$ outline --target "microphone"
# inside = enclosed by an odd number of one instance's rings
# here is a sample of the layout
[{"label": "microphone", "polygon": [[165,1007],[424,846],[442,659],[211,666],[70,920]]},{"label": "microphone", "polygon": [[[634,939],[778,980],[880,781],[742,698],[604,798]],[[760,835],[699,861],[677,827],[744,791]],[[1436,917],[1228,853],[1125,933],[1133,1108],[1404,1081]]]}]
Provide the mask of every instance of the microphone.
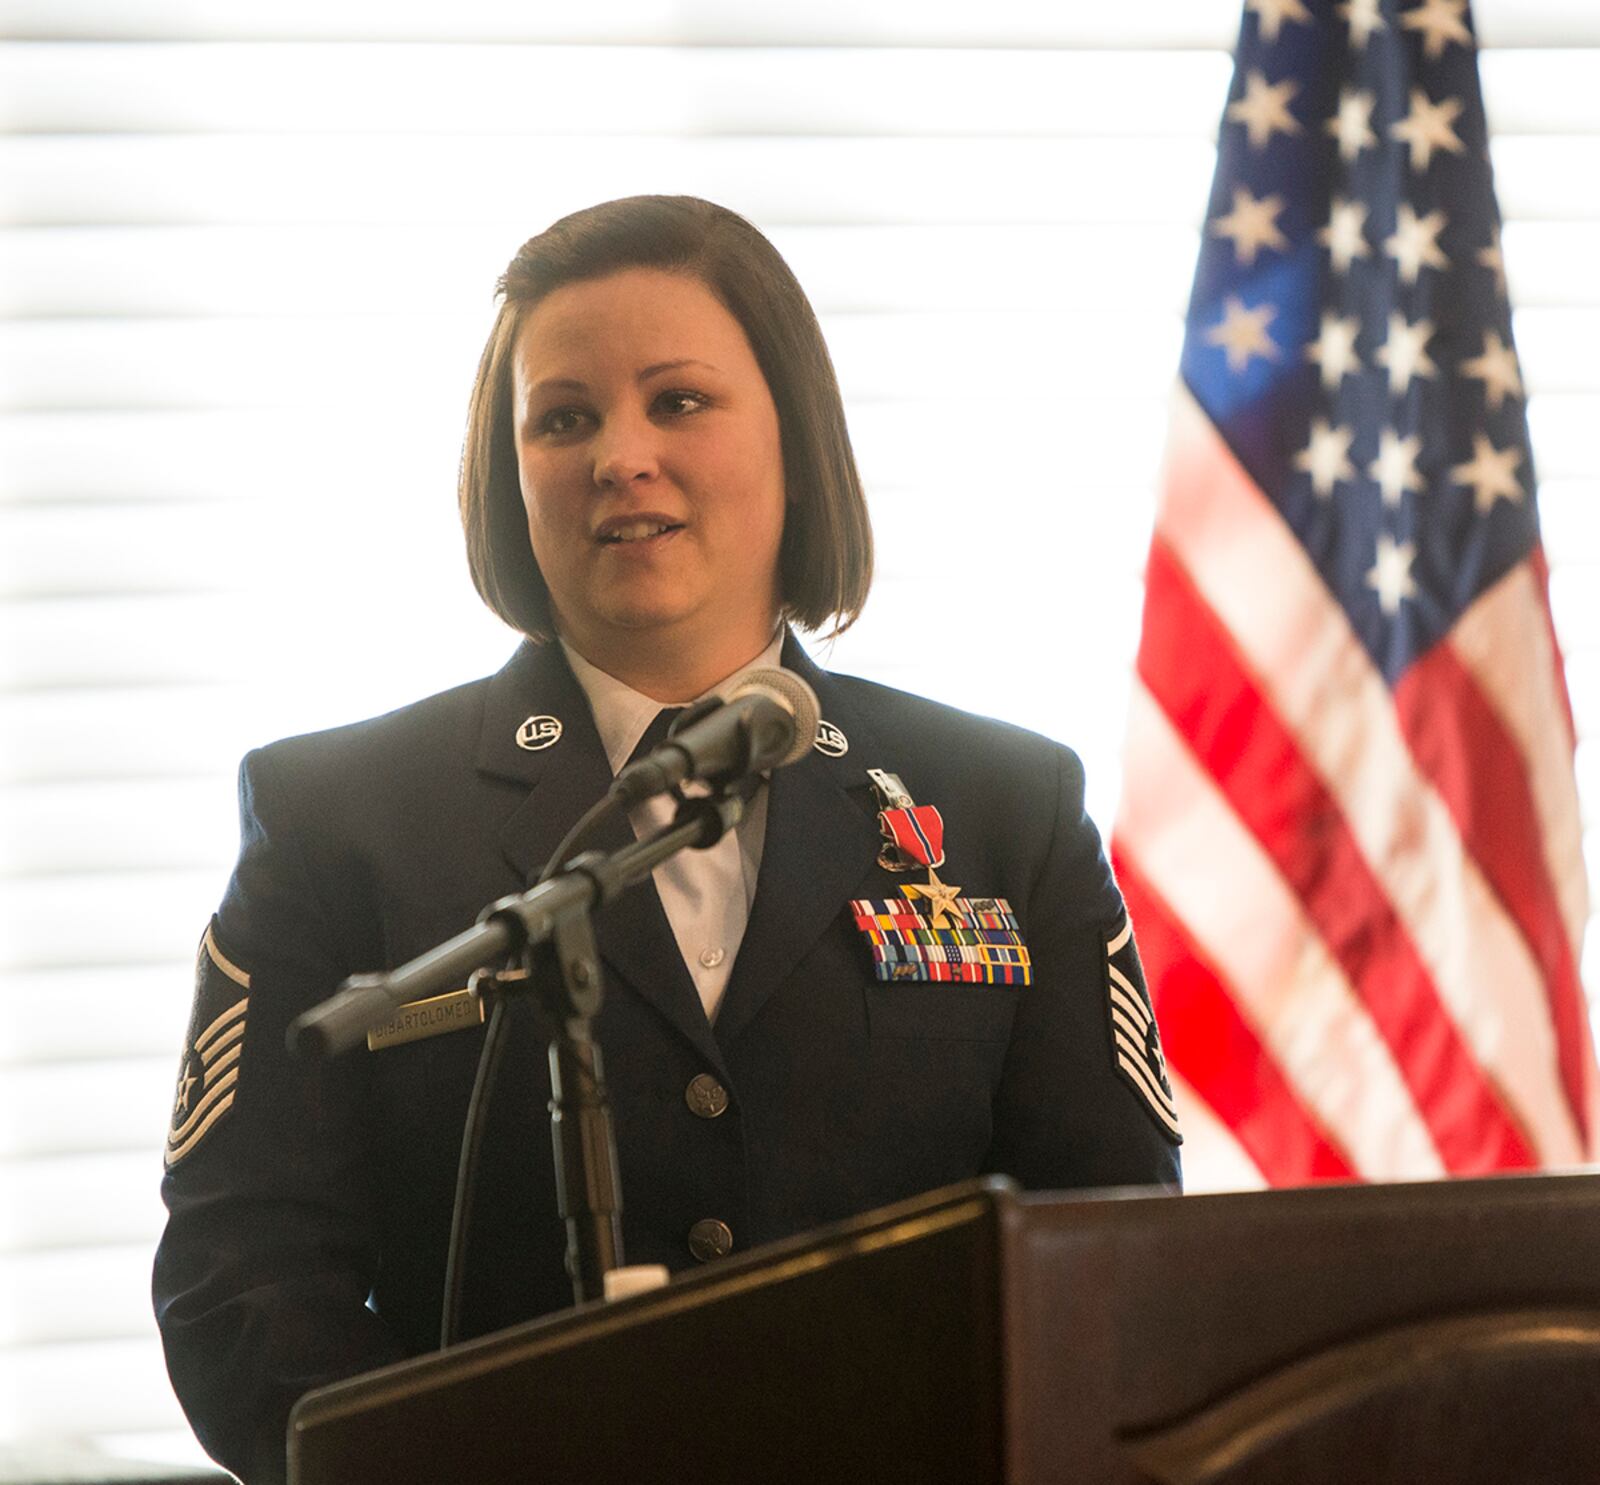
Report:
[{"label": "microphone", "polygon": [[687,780],[699,780],[722,787],[742,778],[795,762],[813,747],[821,706],[809,685],[791,670],[765,667],[745,675],[725,699],[710,698],[682,718],[664,744],[618,773],[607,796],[626,810]]}]

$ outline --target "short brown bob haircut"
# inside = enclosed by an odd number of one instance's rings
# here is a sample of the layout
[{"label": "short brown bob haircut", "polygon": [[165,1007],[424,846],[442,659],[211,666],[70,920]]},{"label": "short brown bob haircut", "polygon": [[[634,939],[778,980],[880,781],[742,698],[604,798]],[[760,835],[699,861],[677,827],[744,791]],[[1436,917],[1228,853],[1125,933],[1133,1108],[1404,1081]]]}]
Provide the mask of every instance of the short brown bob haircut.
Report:
[{"label": "short brown bob haircut", "polygon": [[778,416],[788,505],[778,564],[783,617],[808,631],[842,632],[859,616],[871,583],[873,558],[871,530],[835,373],[813,310],[794,275],[770,242],[742,216],[702,199],[685,196],[639,196],[606,202],[564,217],[522,246],[497,285],[503,300],[483,354],[472,393],[460,472],[459,499],[473,581],[486,603],[511,626],[542,642],[555,635],[549,592],[532,550],[518,476],[512,400],[512,353],[529,309],[558,287],[641,266],[689,275],[703,282],[741,325],[772,394]]}]

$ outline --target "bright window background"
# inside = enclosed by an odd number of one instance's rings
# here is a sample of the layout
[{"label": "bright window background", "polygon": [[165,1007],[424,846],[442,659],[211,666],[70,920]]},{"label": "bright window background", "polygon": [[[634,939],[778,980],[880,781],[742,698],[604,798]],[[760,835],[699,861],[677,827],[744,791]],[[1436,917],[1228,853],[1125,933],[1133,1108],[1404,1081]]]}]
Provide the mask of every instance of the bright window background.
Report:
[{"label": "bright window background", "polygon": [[[1235,0],[1146,0],[1135,8],[1004,0],[872,7],[855,0],[609,0],[605,6],[320,0],[0,0],[0,1308],[0,1440],[71,1436],[174,1459],[192,1456],[148,1312],[148,1264],[161,1219],[155,1183],[198,935],[221,892],[236,844],[232,770],[244,749],[273,737],[367,715],[499,666],[513,642],[470,590],[452,505],[464,405],[499,271],[521,240],[569,209],[633,191],[692,191],[741,210],[771,234],[813,296],[837,360],[880,543],[881,575],[866,616],[828,663],[1069,739],[1087,759],[1094,813],[1109,826],[1154,481],[1239,11]],[[1560,629],[1582,734],[1600,718],[1600,22],[1592,0],[1478,0],[1484,74]],[[1600,766],[1584,742],[1580,781],[1591,818],[1600,797]]]}]

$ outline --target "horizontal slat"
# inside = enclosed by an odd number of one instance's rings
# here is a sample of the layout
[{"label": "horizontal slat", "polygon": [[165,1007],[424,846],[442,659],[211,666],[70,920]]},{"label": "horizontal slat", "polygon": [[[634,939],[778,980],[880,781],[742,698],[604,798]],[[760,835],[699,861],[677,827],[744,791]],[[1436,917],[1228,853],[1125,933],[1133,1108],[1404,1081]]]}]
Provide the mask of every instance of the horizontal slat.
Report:
[{"label": "horizontal slat", "polygon": [[153,1335],[134,1339],[65,1343],[0,1353],[0,1435],[15,1441],[46,1440],[125,1431],[180,1428],[184,1422],[167,1380],[159,1342]]},{"label": "horizontal slat", "polygon": [[1542,476],[1538,492],[1541,533],[1547,556],[1556,566],[1567,560],[1588,562],[1600,560],[1600,477],[1585,479]]},{"label": "horizontal slat", "polygon": [[[344,717],[376,714],[414,697],[416,690],[431,691],[497,669],[512,646],[505,629],[479,603],[469,584],[453,576],[423,603],[405,585],[361,568],[352,556],[349,578],[337,589],[304,601],[287,587],[274,599],[244,605],[226,597],[81,598],[0,605],[0,618],[13,643],[0,651],[0,689],[205,684],[250,678],[266,665],[279,677],[297,677],[305,691],[331,704],[343,699]],[[380,651],[408,662],[375,670],[373,656]],[[397,694],[393,680],[402,667],[411,674],[410,688]]]},{"label": "horizontal slat", "polygon": [[[171,873],[143,871],[136,874],[110,873],[36,878],[24,881],[0,879],[0,972],[165,964],[188,960],[225,887],[226,871]],[[11,1099],[16,1119],[0,1118],[0,1150],[10,1138],[51,1138],[48,1126],[22,1116],[27,1107],[8,1079],[0,1080],[0,1098]],[[125,1132],[108,1149],[160,1131],[160,1122],[146,1122],[141,1132]]]},{"label": "horizontal slat", "polygon": [[[129,1151],[0,1160],[0,1252],[11,1253],[55,1247],[102,1244],[144,1244],[152,1251],[166,1218],[159,1196],[164,1130],[158,1130],[142,1145]],[[168,1091],[177,1075],[177,1052],[169,1060]]]},{"label": "horizontal slat", "polygon": [[[174,1069],[187,1022],[194,975],[192,956],[165,964],[7,974],[0,989],[0,1065],[133,1058],[168,1058]],[[192,936],[197,944],[205,922],[203,918],[192,924]]]},{"label": "horizontal slat", "polygon": [[155,1149],[163,1138],[172,1109],[177,1057],[173,1056],[11,1067],[0,1085],[0,1159],[29,1159],[37,1156]]},{"label": "horizontal slat", "polygon": [[[148,409],[126,412],[63,409],[31,414],[0,414],[0,501],[175,501],[239,497],[266,501],[299,490],[312,480],[356,498],[419,481],[432,482],[438,503],[451,506],[466,402],[465,387],[447,405],[366,419],[372,434],[353,435],[353,418],[338,405],[296,408],[290,420],[277,410],[192,410]],[[396,520],[427,522],[430,506],[398,506]],[[213,560],[235,561],[244,553],[212,553]]]},{"label": "horizontal slat", "polygon": [[[338,318],[30,320],[11,326],[12,359],[0,374],[0,407],[20,411],[110,408],[269,407],[291,409],[342,401],[348,406],[402,412],[460,408],[484,339],[481,323],[444,315],[408,318]],[[1077,310],[939,311],[826,315],[822,322],[847,403],[947,396],[952,379],[984,367],[982,390],[998,378],[1025,393],[1047,386],[1055,397],[1160,396],[1170,384],[1183,337],[1180,317],[1132,298]],[[1513,319],[1531,400],[1547,393],[1600,392],[1600,365],[1586,347],[1600,342],[1599,306],[1519,309]]]},{"label": "horizontal slat", "polygon": [[[1111,219],[1155,223],[1190,223],[1211,179],[1215,149],[1204,139],[899,139],[793,138],[585,139],[582,148],[549,151],[528,188],[508,195],[507,183],[530,177],[526,142],[502,136],[388,138],[353,136],[50,136],[11,136],[0,143],[0,168],[9,180],[9,220],[17,225],[325,221],[333,223],[500,222],[518,200],[531,229],[593,201],[650,191],[687,192],[722,202],[766,225],[967,221],[1033,224]],[[1589,221],[1600,218],[1600,136],[1525,134],[1492,143],[1504,216]]]},{"label": "horizontal slat", "polygon": [[226,872],[237,850],[233,779],[220,773],[194,780],[146,779],[135,782],[96,782],[48,784],[0,789],[0,878],[87,870],[110,872],[141,870]]},{"label": "horizontal slat", "polygon": [[[373,225],[316,226],[44,227],[0,231],[0,312],[29,317],[360,315],[456,314],[482,324],[493,284],[521,240],[543,223],[526,220],[477,226],[414,225],[401,234]],[[1114,222],[1035,226],[799,226],[774,230],[772,239],[800,278],[820,315],[855,311],[1080,308],[1104,303],[1109,286],[1124,282],[1150,307],[1181,313],[1186,303],[1205,202],[1195,198],[1189,223],[1139,225]],[[1568,299],[1596,293],[1591,275],[1569,268],[1567,255],[1586,238],[1543,252],[1532,223],[1508,227],[1505,252],[1513,276],[1529,261],[1539,268],[1528,288]]]},{"label": "horizontal slat", "polygon": [[[1225,94],[1232,65],[1227,51],[999,50],[584,46],[140,44],[15,43],[0,46],[0,87],[6,127],[16,133],[361,132],[570,136],[578,119],[585,134],[993,136],[1099,134],[1211,135],[1218,98]],[[1600,54],[1570,48],[1486,54],[1481,67],[1491,127],[1496,134],[1600,132],[1600,98],[1592,86]],[[607,81],[607,106],[594,108],[594,77]]]},{"label": "horizontal slat", "polygon": [[[897,22],[894,14],[850,0],[813,0],[805,5],[754,6],[737,0],[617,0],[595,7],[507,6],[503,0],[459,0],[445,8],[412,0],[375,8],[361,0],[6,0],[0,11],[7,34],[22,37],[353,39],[670,43],[832,45],[900,44],[909,35],[925,46],[1089,46],[1166,45],[1231,47],[1239,29],[1238,0],[1154,0],[1119,8],[1038,5],[1037,0],[993,0],[978,8],[963,0],[924,0]],[[1600,45],[1600,18],[1586,0],[1477,0],[1473,15],[1486,44],[1498,46]]]},{"label": "horizontal slat", "polygon": [[[1135,134],[1209,137],[1232,70],[1227,51],[1161,51],[806,49],[363,45],[108,45],[0,44],[0,89],[6,125],[15,133],[358,133],[547,136],[522,147],[536,157],[567,149],[577,123],[584,135],[887,135],[982,136]],[[1533,127],[1559,128],[1575,110],[1540,106],[1549,94],[1526,88]],[[1589,97],[1592,122],[1600,130],[1600,100]],[[605,105],[596,108],[596,80],[604,78]],[[1137,112],[1124,106],[1131,95],[1145,100]]]},{"label": "horizontal slat", "polygon": [[0,787],[53,781],[177,777],[213,773],[265,738],[263,719],[272,715],[280,728],[292,713],[278,714],[279,687],[263,687],[256,681],[187,688],[131,689],[124,685],[85,691],[49,690],[0,693]]},{"label": "horizontal slat", "polygon": [[[132,0],[7,0],[0,14],[12,36],[107,36],[149,40],[171,37],[465,39],[499,42],[519,40],[573,42],[831,44],[853,41],[879,43],[903,30],[850,0],[817,0],[808,6],[752,6],[732,0],[612,0],[604,7],[506,6],[502,0],[461,0],[444,10],[412,0],[375,9],[348,0],[327,6],[316,0]],[[1167,44],[1231,46],[1239,28],[1235,0],[1155,0],[1115,16],[1077,15],[1073,7],[1039,7],[1035,0],[998,0],[977,10],[956,0],[926,0],[915,8],[915,35],[932,45],[1138,44],[1168,38]],[[1555,0],[1534,0],[1540,8]]]},{"label": "horizontal slat", "polygon": [[[1215,149],[1204,139],[1011,140],[845,139],[596,139],[542,153],[533,169],[525,141],[501,137],[443,138],[418,135],[402,142],[380,137],[148,136],[131,137],[15,136],[0,142],[0,172],[8,178],[9,219],[16,224],[328,221],[332,223],[503,222],[512,214],[535,230],[559,215],[600,200],[648,191],[692,193],[722,202],[767,225],[973,221],[1037,223],[1112,220],[1187,224],[1206,195]],[[1551,202],[1558,215],[1581,218],[1600,215],[1600,182],[1575,173]],[[1520,141],[1549,153],[1555,142],[1536,139]]]},{"label": "horizontal slat", "polygon": [[[370,513],[381,502],[404,547],[410,533],[429,531],[462,573],[455,521],[455,466],[464,418],[464,394],[442,407],[407,407],[380,414],[382,438],[369,436],[348,418],[332,422],[325,408],[309,406],[280,411],[150,409],[124,413],[73,411],[0,416],[0,504],[27,502],[253,500],[269,510],[290,495],[324,503],[332,520],[346,503]],[[957,395],[948,383],[1003,377],[999,370],[954,368],[936,396],[919,400],[853,401],[848,410],[851,434],[870,500],[881,490],[938,491],[999,485],[997,459],[1036,466],[1037,453],[996,437],[994,423],[1049,431],[1072,460],[1052,488],[1068,492],[1082,477],[1147,486],[1159,463],[1172,372],[1144,397],[1050,396],[1033,387],[1012,389],[978,416],[977,393]],[[210,560],[232,566],[253,567],[252,548],[211,551]],[[91,516],[75,538],[95,550]],[[306,542],[303,551],[314,562],[320,542]]]},{"label": "horizontal slat", "polygon": [[0,1292],[9,1295],[9,1304],[0,1308],[0,1354],[9,1348],[43,1346],[67,1342],[137,1339],[145,1342],[157,1336],[149,1294],[152,1255],[149,1245],[142,1244],[83,1247],[0,1256]]}]

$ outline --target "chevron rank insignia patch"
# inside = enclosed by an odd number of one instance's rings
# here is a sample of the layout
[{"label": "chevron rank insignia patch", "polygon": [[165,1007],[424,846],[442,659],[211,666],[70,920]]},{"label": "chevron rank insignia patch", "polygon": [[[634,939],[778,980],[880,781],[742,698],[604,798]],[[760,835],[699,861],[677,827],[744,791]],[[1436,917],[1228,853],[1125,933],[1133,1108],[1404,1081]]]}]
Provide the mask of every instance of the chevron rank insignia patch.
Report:
[{"label": "chevron rank insignia patch", "polygon": [[197,955],[195,994],[165,1147],[165,1165],[170,1169],[191,1154],[233,1106],[249,1001],[250,975],[230,960],[216,942],[214,921],[206,930]]},{"label": "chevron rank insignia patch", "polygon": [[1125,914],[1119,929],[1105,940],[1105,987],[1112,1062],[1116,1073],[1134,1090],[1165,1137],[1174,1144],[1184,1143],[1155,1018],[1144,984],[1130,919]]}]

